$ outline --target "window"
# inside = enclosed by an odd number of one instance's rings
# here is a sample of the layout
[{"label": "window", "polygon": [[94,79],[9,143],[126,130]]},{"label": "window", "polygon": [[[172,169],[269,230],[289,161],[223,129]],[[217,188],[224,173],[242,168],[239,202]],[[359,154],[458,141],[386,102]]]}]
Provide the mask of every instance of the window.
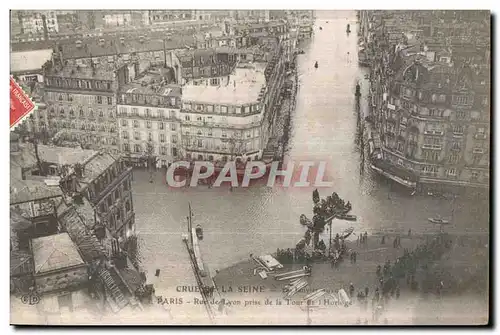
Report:
[{"label": "window", "polygon": [[152,133],[148,133],[148,139],[149,141],[153,141],[153,138]]},{"label": "window", "polygon": [[133,124],[134,128],[138,128],[139,126],[139,121],[135,120],[134,119]]},{"label": "window", "polygon": [[119,114],[122,115],[127,115],[128,111],[129,110],[125,107],[120,107],[119,110]]},{"label": "window", "polygon": [[124,131],[122,132],[122,136],[124,139],[128,139],[129,138],[129,134],[128,131]]},{"label": "window", "polygon": [[455,168],[451,168],[446,171],[447,175],[451,177],[455,177],[457,176],[457,172]]},{"label": "window", "polygon": [[242,108],[240,107],[236,107],[236,114],[241,114],[241,112]]},{"label": "window", "polygon": [[151,121],[146,121],[146,126],[149,130],[150,129],[152,125]]},{"label": "window", "polygon": [[112,105],[112,97],[107,97],[107,103],[108,105]]},{"label": "window", "polygon": [[138,132],[134,132],[134,139],[136,140],[140,140],[141,138],[140,133]]},{"label": "window", "polygon": [[466,112],[464,111],[457,111],[456,114],[457,112],[456,116],[457,114],[457,119],[465,119],[466,117]]},{"label": "window", "polygon": [[221,113],[226,114],[227,114],[228,110],[228,107],[226,106],[221,106]]},{"label": "window", "polygon": [[136,116],[140,115],[139,114],[138,108],[132,108],[132,115]]},{"label": "window", "polygon": [[175,97],[171,97],[170,100],[170,104],[171,106],[175,106],[176,104],[176,98]]},{"label": "window", "polygon": [[458,154],[454,153],[450,155],[448,159],[449,163],[455,164],[459,162],[460,156]]},{"label": "window", "polygon": [[101,96],[97,96],[97,102],[98,104],[102,104],[102,97]]},{"label": "window", "polygon": [[173,134],[171,137],[171,143],[177,143],[177,135]]},{"label": "window", "polygon": [[122,119],[121,121],[121,125],[124,127],[128,127],[128,121],[126,119]]},{"label": "window", "polygon": [[170,125],[170,130],[172,131],[176,131],[176,124],[172,123]]},{"label": "window", "polygon": [[203,147],[203,141],[200,139],[197,140],[197,145],[199,148]]},{"label": "window", "polygon": [[213,113],[213,107],[214,106],[210,105],[205,106],[207,107],[207,112],[212,113]]},{"label": "window", "polygon": [[424,153],[424,160],[427,161],[435,161],[439,160],[439,153],[440,152],[436,151],[425,150]]},{"label": "window", "polygon": [[163,130],[164,128],[164,123],[162,122],[158,122],[158,129]]},{"label": "window", "polygon": [[160,138],[160,142],[163,142],[161,143],[165,142],[165,134],[160,134],[159,137]]},{"label": "window", "polygon": [[171,149],[172,151],[172,155],[173,157],[177,157],[177,148],[176,147],[172,147]]},{"label": "window", "polygon": [[164,118],[164,110],[160,109],[158,109],[158,117],[160,118]]},{"label": "window", "polygon": [[141,148],[139,144],[135,144],[134,147],[134,152],[137,153],[141,152]]},{"label": "window", "polygon": [[210,79],[210,83],[212,86],[216,86],[220,84],[220,79],[218,78],[212,78]]},{"label": "window", "polygon": [[477,180],[479,177],[479,172],[477,171],[472,171],[471,174],[471,180]]},{"label": "window", "polygon": [[456,135],[463,135],[464,131],[464,126],[460,125],[454,125],[453,128],[453,133]]},{"label": "window", "polygon": [[160,149],[160,154],[162,155],[166,155],[166,148],[165,146],[161,146]]},{"label": "window", "polygon": [[196,106],[196,110],[199,111],[203,111],[203,105],[197,104]]},{"label": "window", "polygon": [[145,116],[147,117],[151,117],[151,113],[150,109],[147,109],[146,107],[145,112]]},{"label": "window", "polygon": [[190,116],[189,115],[185,115],[185,119],[186,121],[190,121]]},{"label": "window", "polygon": [[104,115],[103,111],[100,107],[98,110],[98,113],[99,117],[103,117]]}]

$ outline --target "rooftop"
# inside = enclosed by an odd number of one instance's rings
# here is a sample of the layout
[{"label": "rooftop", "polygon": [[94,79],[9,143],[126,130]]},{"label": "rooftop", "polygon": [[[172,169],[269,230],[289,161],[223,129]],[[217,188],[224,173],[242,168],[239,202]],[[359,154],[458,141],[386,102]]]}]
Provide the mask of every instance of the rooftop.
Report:
[{"label": "rooftop", "polygon": [[73,165],[77,163],[85,164],[89,160],[94,156],[98,155],[98,152],[93,150],[84,150],[80,148],[70,148],[64,147],[43,145],[39,145],[38,150],[41,160],[48,163],[52,163],[60,165]]},{"label": "rooftop", "polygon": [[53,50],[51,49],[41,49],[43,50],[38,50],[15,52],[10,53],[10,69],[11,73],[21,72],[25,72],[41,70],[43,65],[52,58]]},{"label": "rooftop", "polygon": [[234,72],[231,74],[227,85],[223,86],[197,86],[190,83],[184,86],[183,91],[183,99],[186,101],[193,101],[203,103],[225,104],[234,105],[242,105],[256,102],[259,98],[262,88],[266,86],[266,81],[264,73],[267,63],[254,63],[244,68],[239,67],[235,68]]},{"label": "rooftop", "polygon": [[179,86],[166,84],[166,79],[169,73],[167,69],[163,68],[158,68],[154,69],[150,69],[143,75],[132,82],[122,86],[120,90],[122,93],[151,94],[160,95],[166,97],[181,97],[181,90]]},{"label": "rooftop", "polygon": [[101,258],[106,254],[103,246],[97,239],[95,235],[93,235],[85,224],[84,220],[74,208],[70,208],[65,213],[61,215],[59,221],[66,229],[69,235],[78,248],[84,260],[89,263],[97,259]]},{"label": "rooftop", "polygon": [[82,44],[80,46],[75,43],[62,45],[62,52],[65,59],[74,59],[96,57],[120,55],[121,54],[137,53],[168,50],[179,49],[195,45],[194,37],[189,35],[177,35],[164,39],[154,36],[154,38],[144,37],[141,39],[137,36],[118,36],[114,37],[85,39],[80,40]]},{"label": "rooftop", "polygon": [[29,202],[37,200],[50,198],[59,197],[63,195],[61,190],[59,186],[48,186],[45,182],[36,180],[11,180],[10,191],[10,205],[15,204]]},{"label": "rooftop", "polygon": [[35,269],[35,274],[41,274],[52,271],[71,267],[73,266],[85,264],[77,249],[67,232],[53,235],[32,239],[32,247]]},{"label": "rooftop", "polygon": [[104,80],[114,80],[114,71],[109,71],[109,68],[105,68],[99,65],[94,65],[94,68],[89,66],[79,65],[68,65],[63,67],[52,67],[47,73],[48,76],[67,78],[91,79]]}]

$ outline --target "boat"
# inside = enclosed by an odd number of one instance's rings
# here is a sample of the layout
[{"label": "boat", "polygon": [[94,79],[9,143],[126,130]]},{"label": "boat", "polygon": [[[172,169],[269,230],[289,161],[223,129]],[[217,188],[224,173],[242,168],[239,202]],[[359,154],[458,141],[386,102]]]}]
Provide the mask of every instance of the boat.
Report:
[{"label": "boat", "polygon": [[319,27],[320,30],[322,30],[322,27]]},{"label": "boat", "polygon": [[316,60],[314,67],[317,68],[318,68],[318,63]]},{"label": "boat", "polygon": [[357,217],[354,215],[346,214],[342,214],[337,217],[337,218],[341,220],[353,221],[357,220]]},{"label": "boat", "polygon": [[449,222],[450,221],[439,218],[428,218],[428,221],[435,224],[448,224]]},{"label": "boat", "polygon": [[354,228],[353,227],[349,227],[351,228],[348,228],[341,233],[340,236],[342,239],[346,239],[348,237],[354,232]]},{"label": "boat", "polygon": [[203,231],[201,226],[199,225],[197,225],[196,230],[196,234],[199,240],[203,240]]}]

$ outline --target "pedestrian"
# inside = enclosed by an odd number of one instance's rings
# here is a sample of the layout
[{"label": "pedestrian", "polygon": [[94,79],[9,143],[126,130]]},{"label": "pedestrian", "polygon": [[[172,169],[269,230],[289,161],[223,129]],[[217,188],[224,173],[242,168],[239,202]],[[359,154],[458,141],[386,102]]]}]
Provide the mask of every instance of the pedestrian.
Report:
[{"label": "pedestrian", "polygon": [[380,295],[379,288],[376,288],[374,296],[374,300],[378,303],[379,299],[380,299]]},{"label": "pedestrian", "polygon": [[384,245],[385,243],[385,235],[383,235],[381,241],[381,245]]},{"label": "pedestrian", "polygon": [[367,287],[365,287],[365,296],[368,297],[369,295],[369,288]]},{"label": "pedestrian", "polygon": [[355,264],[357,260],[357,252],[355,251],[352,253],[353,257],[353,263]]},{"label": "pedestrian", "polygon": [[357,242],[357,246],[361,245],[360,244],[360,235],[358,235]]},{"label": "pedestrian", "polygon": [[366,231],[365,232],[364,234],[365,244],[367,243],[367,239],[368,235]]},{"label": "pedestrian", "polygon": [[394,238],[393,244],[393,248],[397,248],[397,238],[398,237]]},{"label": "pedestrian", "polygon": [[381,277],[381,267],[382,266],[378,265],[376,271],[377,278]]},{"label": "pedestrian", "polygon": [[400,291],[399,284],[396,288],[396,299],[399,299],[400,295]]},{"label": "pedestrian", "polygon": [[349,288],[349,294],[352,299],[355,289],[353,283],[351,281]]}]

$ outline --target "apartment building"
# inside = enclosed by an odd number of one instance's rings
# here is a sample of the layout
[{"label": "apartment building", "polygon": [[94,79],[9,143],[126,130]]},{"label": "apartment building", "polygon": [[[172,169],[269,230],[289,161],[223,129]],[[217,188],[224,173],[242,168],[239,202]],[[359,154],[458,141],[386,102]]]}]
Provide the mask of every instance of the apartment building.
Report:
[{"label": "apartment building", "polygon": [[148,158],[155,157],[157,162],[157,167],[165,166],[182,156],[180,141],[181,127],[180,120],[181,88],[177,85],[169,84],[167,69],[161,68],[150,68],[122,87],[118,95],[118,122],[120,145],[121,152],[126,154],[131,161],[137,164],[144,164]]},{"label": "apartment building", "polygon": [[88,62],[83,62],[76,66],[64,66],[56,65],[48,69],[45,76],[45,86],[44,90],[46,109],[37,115],[49,133],[55,134],[55,139],[78,142],[82,147],[103,150],[118,153],[118,128],[116,116],[116,93],[119,86],[127,80],[127,66],[116,68],[112,64],[108,67],[99,67],[89,60]]}]

